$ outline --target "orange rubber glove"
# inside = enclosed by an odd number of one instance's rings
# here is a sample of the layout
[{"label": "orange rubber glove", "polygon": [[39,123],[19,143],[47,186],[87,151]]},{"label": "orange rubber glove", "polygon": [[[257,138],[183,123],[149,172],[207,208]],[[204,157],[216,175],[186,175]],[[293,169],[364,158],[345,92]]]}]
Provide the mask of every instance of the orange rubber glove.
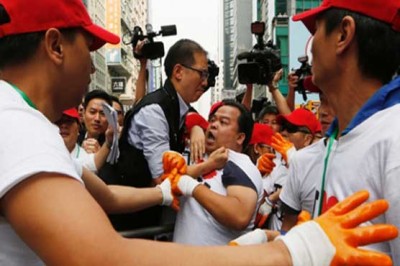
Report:
[{"label": "orange rubber glove", "polygon": [[386,200],[379,200],[361,205],[370,197],[367,191],[360,191],[342,201],[319,217],[312,221],[306,222],[294,227],[284,236],[277,238],[284,242],[290,252],[294,266],[301,265],[319,266],[320,265],[333,265],[331,266],[344,265],[381,266],[392,265],[392,261],[388,255],[375,251],[360,249],[357,247],[379,242],[387,241],[397,237],[398,233],[396,227],[392,225],[376,224],[371,226],[357,227],[362,223],[374,218],[385,212],[389,206]]},{"label": "orange rubber glove", "polygon": [[184,158],[180,153],[173,151],[167,151],[163,153],[163,165],[164,173],[161,177],[162,180],[165,180],[167,178],[168,174],[172,172],[174,168],[175,170],[176,168],[176,173],[183,174],[185,174],[187,170],[187,166],[186,162]]},{"label": "orange rubber glove", "polygon": [[263,228],[268,218],[270,213],[271,213],[273,208],[273,204],[269,201],[267,197],[266,197],[265,201],[264,201],[261,203],[256,215],[255,222],[255,226],[258,228]]},{"label": "orange rubber glove", "polygon": [[388,203],[384,200],[379,200],[359,206],[368,199],[369,195],[368,191],[360,191],[342,202],[338,203],[324,214],[314,220],[321,226],[332,243],[336,248],[336,253],[331,263],[332,266],[341,265],[393,265],[390,257],[385,254],[377,252],[357,249],[357,247],[379,242],[386,241],[397,237],[398,233],[397,228],[391,225],[378,224],[370,226],[360,227],[355,227],[360,224],[376,217],[385,212],[388,208]]},{"label": "orange rubber glove", "polygon": [[258,158],[257,163],[257,167],[260,172],[262,176],[269,175],[272,171],[275,166],[275,164],[273,161],[273,160],[275,157],[275,155],[271,153],[265,153]]},{"label": "orange rubber glove", "polygon": [[271,145],[276,151],[280,153],[287,164],[289,164],[291,158],[295,152],[296,151],[294,147],[293,143],[292,143],[284,138],[282,136],[280,133],[275,133],[274,137],[273,135],[272,137],[272,141]]},{"label": "orange rubber glove", "polygon": [[311,214],[308,212],[303,210],[303,212],[302,210],[298,216],[296,225],[299,225],[303,223],[311,220]]}]

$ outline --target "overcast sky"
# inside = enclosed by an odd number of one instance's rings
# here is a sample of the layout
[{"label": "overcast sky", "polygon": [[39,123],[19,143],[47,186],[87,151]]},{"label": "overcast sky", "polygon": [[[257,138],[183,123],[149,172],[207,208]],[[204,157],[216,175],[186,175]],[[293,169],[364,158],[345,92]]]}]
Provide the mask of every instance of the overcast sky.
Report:
[{"label": "overcast sky", "polygon": [[149,0],[150,20],[155,30],[159,30],[161,25],[168,25],[175,24],[177,27],[177,36],[158,38],[164,42],[166,50],[174,43],[181,38],[187,38],[192,39],[199,43],[213,56],[217,53],[218,23],[218,18],[221,16],[219,12],[219,0],[214,0]]},{"label": "overcast sky", "polygon": [[[177,28],[177,36],[157,37],[157,41],[163,41],[166,54],[170,46],[180,39],[185,38],[191,39],[199,43],[204,49],[208,51],[210,58],[215,61],[218,57],[218,42],[219,28],[218,23],[221,16],[220,8],[219,4],[220,0],[149,0],[149,21],[153,26],[153,31],[159,31],[161,26],[175,24]],[[202,96],[198,102],[192,105],[204,116],[207,116],[210,106],[210,91]]]}]

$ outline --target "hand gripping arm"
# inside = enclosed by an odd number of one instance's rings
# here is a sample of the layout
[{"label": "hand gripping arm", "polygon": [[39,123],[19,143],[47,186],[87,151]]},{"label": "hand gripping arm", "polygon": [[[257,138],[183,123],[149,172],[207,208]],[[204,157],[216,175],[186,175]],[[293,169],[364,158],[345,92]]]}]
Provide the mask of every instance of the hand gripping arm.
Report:
[{"label": "hand gripping arm", "polygon": [[173,151],[167,151],[163,153],[163,165],[164,173],[161,177],[162,180],[166,180],[164,179],[167,178],[168,174],[172,172],[173,169],[176,169],[176,173],[183,174],[187,173],[187,166],[186,162],[184,158],[180,153]]}]

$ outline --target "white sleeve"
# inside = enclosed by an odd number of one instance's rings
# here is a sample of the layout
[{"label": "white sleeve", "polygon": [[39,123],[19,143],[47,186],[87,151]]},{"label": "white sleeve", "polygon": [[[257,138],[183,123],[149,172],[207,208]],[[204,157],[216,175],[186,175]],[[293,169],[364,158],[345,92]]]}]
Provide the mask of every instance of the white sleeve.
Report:
[{"label": "white sleeve", "polygon": [[293,157],[291,163],[289,167],[288,175],[286,178],[286,183],[281,192],[279,197],[282,202],[291,208],[297,211],[301,211],[302,209],[299,194],[300,196],[299,190],[301,189],[301,185],[297,177],[298,173],[297,168],[296,157]]},{"label": "white sleeve", "polygon": [[48,120],[39,112],[29,107],[3,106],[0,109],[0,124],[4,125],[1,130],[2,132],[0,140],[0,170],[1,174],[0,183],[0,197],[21,181],[35,174],[42,172],[51,172],[63,174],[70,176],[76,179],[81,180],[72,161],[69,153],[59,133],[59,129]]}]

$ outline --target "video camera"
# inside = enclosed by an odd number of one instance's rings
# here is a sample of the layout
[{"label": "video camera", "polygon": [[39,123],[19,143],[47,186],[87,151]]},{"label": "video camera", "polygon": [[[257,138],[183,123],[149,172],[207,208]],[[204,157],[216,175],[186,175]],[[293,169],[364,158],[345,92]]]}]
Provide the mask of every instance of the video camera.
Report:
[{"label": "video camera", "polygon": [[256,21],[256,22],[251,23],[251,32],[256,35],[257,42],[254,46],[250,52],[244,52],[239,54],[236,59],[240,60],[247,59],[247,63],[242,63],[238,65],[238,78],[240,84],[262,84],[266,85],[272,81],[274,73],[282,68],[280,57],[280,51],[274,47],[271,41],[264,43],[263,36],[265,32],[265,23]]},{"label": "video camera", "polygon": [[302,64],[301,65],[298,69],[294,70],[295,72],[294,74],[299,77],[298,78],[297,86],[295,87],[295,91],[301,92],[303,96],[303,100],[306,101],[307,99],[306,93],[306,89],[304,85],[304,81],[307,77],[312,75],[311,69],[311,65],[308,62],[308,56],[307,55],[303,56],[298,57],[298,61]]},{"label": "video camera", "polygon": [[215,63],[215,62],[209,59],[208,60],[208,71],[209,75],[207,81],[207,86],[204,91],[206,92],[210,87],[214,87],[216,82],[216,78],[219,74],[219,68]]},{"label": "video camera", "polygon": [[152,60],[163,57],[165,53],[164,50],[164,46],[162,42],[154,42],[154,38],[159,35],[166,36],[176,35],[177,33],[176,26],[174,25],[161,26],[161,30],[158,33],[153,31],[153,28],[151,24],[146,24],[147,35],[144,35],[141,26],[135,26],[131,34],[132,36],[131,40],[127,44],[131,43],[133,47],[136,47],[138,41],[142,41],[145,40],[145,44],[143,46],[141,50],[141,54],[140,55],[134,52],[134,57],[138,59],[143,58],[151,59]]}]

